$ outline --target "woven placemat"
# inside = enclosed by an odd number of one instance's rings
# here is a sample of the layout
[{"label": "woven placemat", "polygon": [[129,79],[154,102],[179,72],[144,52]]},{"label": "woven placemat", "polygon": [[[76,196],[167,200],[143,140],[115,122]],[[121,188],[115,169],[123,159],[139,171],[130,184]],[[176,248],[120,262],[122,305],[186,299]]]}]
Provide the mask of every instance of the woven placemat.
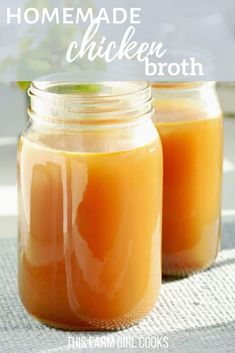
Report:
[{"label": "woven placemat", "polygon": [[0,353],[19,353],[94,352],[154,352],[158,351],[184,353],[235,352],[235,223],[228,223],[223,225],[222,248],[214,266],[203,272],[184,279],[164,281],[161,290],[160,298],[156,306],[149,316],[137,325],[126,330],[112,333],[71,333],[49,328],[32,319],[26,312],[20,303],[17,292],[16,265],[16,239],[0,239]]}]

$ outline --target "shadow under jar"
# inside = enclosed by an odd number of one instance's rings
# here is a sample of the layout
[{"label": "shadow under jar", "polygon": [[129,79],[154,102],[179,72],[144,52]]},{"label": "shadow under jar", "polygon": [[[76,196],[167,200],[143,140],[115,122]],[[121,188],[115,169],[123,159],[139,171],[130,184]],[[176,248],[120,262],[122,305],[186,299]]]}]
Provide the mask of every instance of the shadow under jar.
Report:
[{"label": "shadow under jar", "polygon": [[55,80],[49,79],[32,83],[29,92],[31,103],[29,111],[30,120],[19,142],[18,153],[19,233],[19,291],[22,302],[28,312],[42,322],[59,328],[77,330],[114,330],[132,325],[148,314],[154,305],[158,296],[161,282],[161,224],[162,202],[162,152],[160,139],[152,122],[151,89],[143,82],[112,82],[89,84],[65,81],[63,75]]},{"label": "shadow under jar", "polygon": [[154,122],[161,138],[163,150],[164,181],[163,186],[163,232],[162,236],[163,248],[163,275],[184,276],[207,268],[213,263],[216,257],[220,243],[221,184],[222,174],[223,144],[223,119],[215,88],[215,84],[210,82],[198,83],[157,84],[153,85],[154,104],[156,108]]}]

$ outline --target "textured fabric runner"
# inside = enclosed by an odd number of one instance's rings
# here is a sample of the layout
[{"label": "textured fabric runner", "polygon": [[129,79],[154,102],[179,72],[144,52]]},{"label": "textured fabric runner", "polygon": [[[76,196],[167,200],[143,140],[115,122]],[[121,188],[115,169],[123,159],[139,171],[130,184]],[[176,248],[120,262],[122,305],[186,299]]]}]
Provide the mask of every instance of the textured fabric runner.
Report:
[{"label": "textured fabric runner", "polygon": [[203,272],[184,279],[164,281],[161,290],[160,299],[150,315],[137,325],[123,331],[107,333],[72,333],[49,328],[32,319],[26,312],[20,303],[17,292],[16,265],[16,239],[0,239],[0,353],[17,353],[96,352],[148,352],[205,353],[214,352],[218,353],[235,352],[235,223],[228,223],[223,225],[222,248],[214,266]]}]

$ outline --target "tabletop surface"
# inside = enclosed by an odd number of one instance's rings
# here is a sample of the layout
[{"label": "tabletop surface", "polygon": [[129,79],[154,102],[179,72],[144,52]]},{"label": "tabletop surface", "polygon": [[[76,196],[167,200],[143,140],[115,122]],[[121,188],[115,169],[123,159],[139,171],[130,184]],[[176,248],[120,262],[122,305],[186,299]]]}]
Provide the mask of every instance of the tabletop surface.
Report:
[{"label": "tabletop surface", "polygon": [[[122,348],[122,352],[156,352],[156,348],[152,347],[143,349],[142,345],[147,336],[152,337],[167,337],[169,347],[165,349],[160,342],[158,351],[184,353],[235,352],[235,228],[235,222],[223,223],[223,233],[221,250],[215,263],[211,268],[205,271],[183,279],[163,280],[159,301],[150,314],[137,325],[122,331],[107,333],[102,332],[92,333],[73,333],[49,328],[33,319],[26,313],[19,300],[17,292],[16,267],[16,240],[12,238],[0,238],[0,353],[44,353],[63,352],[118,352],[121,339],[130,338],[129,346]],[[70,337],[84,337],[84,341],[75,340]],[[103,348],[113,341],[114,348]],[[102,341],[102,337],[106,337],[106,341]],[[157,344],[152,341],[152,345]]]}]

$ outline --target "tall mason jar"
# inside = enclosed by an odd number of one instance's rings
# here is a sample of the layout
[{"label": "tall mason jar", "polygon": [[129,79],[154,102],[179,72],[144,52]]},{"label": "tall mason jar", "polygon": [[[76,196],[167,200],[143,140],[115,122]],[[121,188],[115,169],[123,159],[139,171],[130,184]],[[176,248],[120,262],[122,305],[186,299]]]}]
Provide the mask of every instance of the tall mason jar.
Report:
[{"label": "tall mason jar", "polygon": [[155,304],[159,291],[161,280],[161,225],[162,203],[162,152],[160,139],[152,122],[153,111],[150,87],[144,82],[108,82],[88,84],[67,81],[59,77],[48,78],[32,83],[29,92],[31,103],[28,113],[30,118],[28,124],[19,141],[18,156],[19,228],[19,290],[22,303],[31,315],[46,324],[64,329],[83,330],[112,330],[126,327],[135,323],[147,314]]},{"label": "tall mason jar", "polygon": [[154,121],[161,138],[163,150],[164,179],[163,190],[163,274],[167,275],[182,276],[205,269],[213,263],[216,257],[220,244],[221,183],[222,175],[223,143],[223,122],[221,109],[217,96],[214,83],[210,82],[203,83],[166,83],[153,85],[154,106],[156,107]]}]

